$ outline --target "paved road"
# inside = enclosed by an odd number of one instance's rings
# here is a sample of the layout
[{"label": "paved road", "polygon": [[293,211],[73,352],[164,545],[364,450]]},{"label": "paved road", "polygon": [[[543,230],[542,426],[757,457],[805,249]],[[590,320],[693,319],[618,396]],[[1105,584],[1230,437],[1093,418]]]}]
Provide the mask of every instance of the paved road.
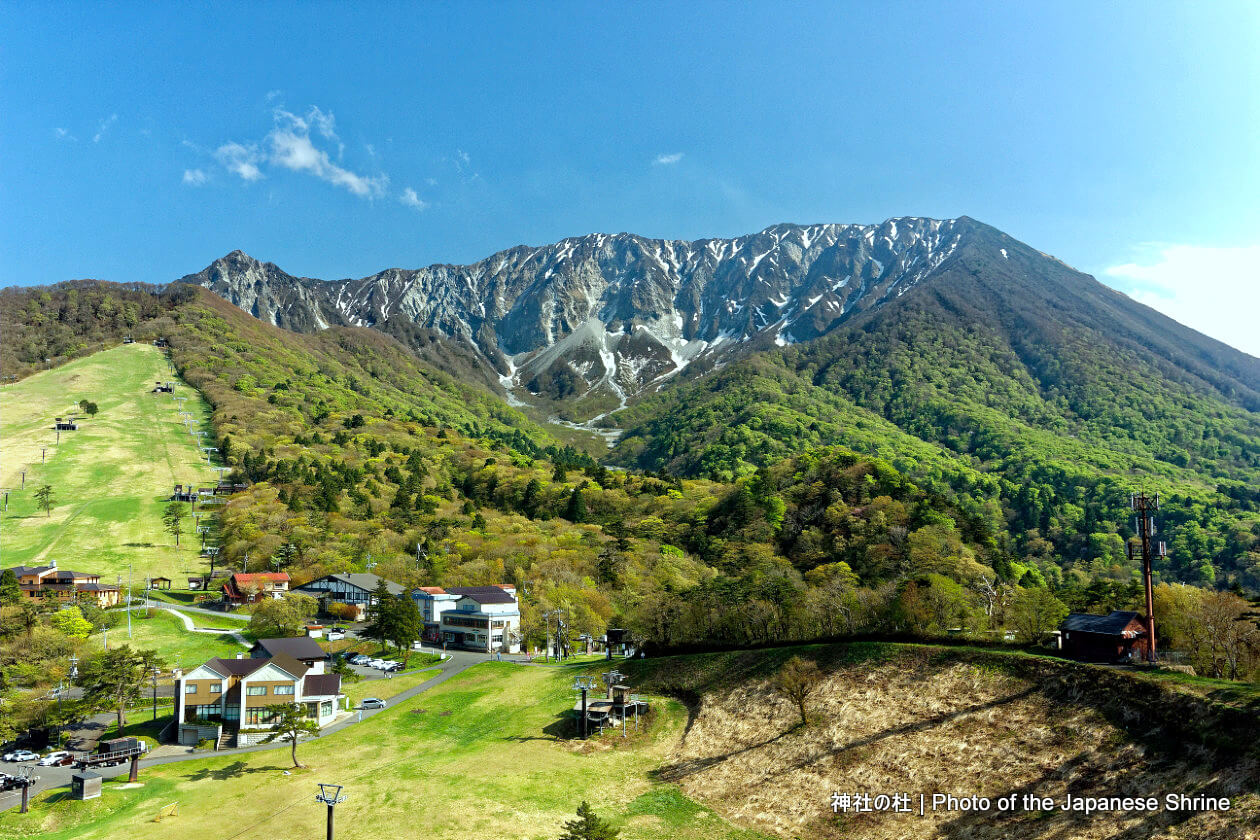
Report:
[{"label": "paved road", "polygon": [[[459,651],[449,651],[451,658],[442,664],[440,673],[420,684],[389,699],[387,709],[407,701],[469,668],[490,658],[487,654]],[[290,749],[288,742],[277,742],[270,744],[218,751],[212,754],[203,752],[163,756],[140,761],[142,781],[144,768],[160,765],[227,755],[259,752],[280,749]],[[50,789],[69,786],[71,775],[79,771],[68,767],[36,767],[35,774],[41,779],[31,790],[31,795]],[[383,710],[361,710],[342,721],[323,729],[318,737],[324,737],[357,724],[361,718],[365,721]],[[0,812],[20,805],[21,791],[0,793]],[[108,779],[127,774],[130,765],[124,764],[114,767],[100,768],[95,771]],[[16,773],[16,768],[25,765],[0,764],[0,772]]]}]

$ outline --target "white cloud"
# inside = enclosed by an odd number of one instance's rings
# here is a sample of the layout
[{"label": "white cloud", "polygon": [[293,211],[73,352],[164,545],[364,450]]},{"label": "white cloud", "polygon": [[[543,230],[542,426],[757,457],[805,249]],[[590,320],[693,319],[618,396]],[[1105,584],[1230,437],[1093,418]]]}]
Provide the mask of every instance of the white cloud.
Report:
[{"label": "white cloud", "polygon": [[674,153],[658,155],[654,161],[654,165],[672,165],[681,161],[684,156],[684,152],[676,152]]},{"label": "white cloud", "polygon": [[274,113],[276,127],[266,136],[271,148],[270,162],[294,171],[307,172],[329,183],[340,186],[361,197],[379,197],[385,194],[389,179],[386,175],[364,176],[338,166],[332,162],[327,152],[317,147],[310,138],[312,126],[323,137],[339,143],[335,131],[335,123],[332,113],[326,114],[313,106],[304,118],[279,108]]},{"label": "white cloud", "polygon": [[258,149],[254,145],[247,146],[234,142],[230,142],[221,146],[215,151],[214,156],[224,168],[240,177],[246,181],[256,181],[264,177],[258,165],[261,159]]},{"label": "white cloud", "polygon": [[108,131],[118,120],[118,115],[114,113],[99,122],[97,131],[93,137],[93,143],[98,143],[105,135]]},{"label": "white cloud", "polygon": [[1105,268],[1102,275],[1119,281],[1112,283],[1135,299],[1186,325],[1260,358],[1260,334],[1255,327],[1256,313],[1260,312],[1260,285],[1254,282],[1260,259],[1260,245],[1235,247],[1212,247],[1178,244],[1160,244],[1146,258]]},{"label": "white cloud", "polygon": [[63,140],[73,142],[77,142],[77,138],[62,127],[56,127],[54,130],[54,136],[59,140]]},{"label": "white cloud", "polygon": [[206,173],[200,169],[186,169],[183,174],[182,181],[184,184],[192,186],[200,186],[206,183],[207,179]]},{"label": "white cloud", "polygon": [[421,199],[413,188],[408,187],[404,189],[399,198],[399,201],[406,206],[411,207],[417,210],[424,210],[429,206],[428,203]]}]

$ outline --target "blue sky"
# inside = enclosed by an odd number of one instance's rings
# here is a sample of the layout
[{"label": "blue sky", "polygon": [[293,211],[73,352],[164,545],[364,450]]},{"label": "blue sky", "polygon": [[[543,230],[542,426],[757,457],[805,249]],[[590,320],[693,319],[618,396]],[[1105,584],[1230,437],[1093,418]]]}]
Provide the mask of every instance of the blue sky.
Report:
[{"label": "blue sky", "polygon": [[358,277],[386,268],[473,261],[500,249],[597,231],[692,239],[752,232],[778,222],[873,222],[900,215],[973,215],[1205,331],[1260,356],[1254,314],[1260,307],[1260,3],[1022,3],[356,4],[58,4],[8,1],[0,15],[0,285],[46,283],[79,277],[164,282],[195,271],[236,247],[306,277]]}]

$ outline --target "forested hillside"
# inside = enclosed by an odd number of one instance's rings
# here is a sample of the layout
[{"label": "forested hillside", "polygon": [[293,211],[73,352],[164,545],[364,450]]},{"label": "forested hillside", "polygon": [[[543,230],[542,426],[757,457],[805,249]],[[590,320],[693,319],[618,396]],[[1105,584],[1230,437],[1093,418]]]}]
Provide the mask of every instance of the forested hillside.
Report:
[{"label": "forested hillside", "polygon": [[1050,284],[1005,266],[992,266],[986,252],[965,251],[943,277],[852,321],[821,340],[756,355],[710,376],[679,384],[615,415],[628,428],[612,457],[619,463],[729,481],[808,447],[839,443],[868,454],[880,454],[917,480],[965,505],[1001,500],[1001,530],[1009,532],[1011,553],[1027,560],[1097,574],[1125,576],[1123,539],[1130,536],[1125,509],[1127,494],[1136,486],[1164,493],[1169,557],[1160,573],[1169,579],[1260,588],[1260,414],[1256,413],[1260,364],[1129,302],[1132,314],[1115,315],[1117,294],[1065,268]]},{"label": "forested hillside", "polygon": [[[1103,443],[1037,429],[1040,406],[1012,364],[992,364],[995,402],[1011,402],[1014,416],[999,424],[981,389],[968,392],[961,383],[980,346],[958,342],[956,369],[905,359],[918,383],[887,391],[887,406],[917,393],[923,425],[906,430],[898,413],[815,383],[803,361],[824,344],[763,357],[677,389],[673,423],[725,421],[731,435],[762,434],[738,461],[708,470],[716,477],[680,478],[687,461],[669,461],[667,472],[608,469],[556,439],[488,392],[442,374],[381,332],[342,326],[303,336],[261,322],[206,291],[185,289],[165,295],[172,303],[138,328],[168,337],[172,362],[212,405],[214,429],[235,477],[252,485],[232,498],[219,518],[223,568],[264,561],[303,582],[328,572],[369,569],[410,586],[514,582],[524,593],[524,629],[530,642],[542,640],[541,612],[564,606],[574,635],[625,624],[649,643],[667,647],[807,639],[864,632],[938,633],[953,627],[980,634],[1011,627],[1031,640],[1043,629],[1025,620],[1068,608],[1101,610],[1137,606],[1139,592],[1123,559],[1126,495],[1133,480],[1119,472],[1149,462],[1162,482],[1187,488],[1165,505],[1178,539],[1218,540],[1242,560],[1254,559],[1257,533],[1243,496],[1223,515],[1220,495],[1196,480],[1192,469],[1107,447],[1121,467],[1107,476],[1088,460]],[[872,354],[931,334],[923,323],[893,340],[871,331]],[[933,407],[933,393],[972,394],[953,415]],[[983,449],[1005,429],[1021,434],[1005,453]],[[730,443],[697,436],[694,448],[702,459]],[[962,435],[979,419],[992,418],[988,433]],[[1233,468],[1246,475],[1248,461],[1239,454]]]}]

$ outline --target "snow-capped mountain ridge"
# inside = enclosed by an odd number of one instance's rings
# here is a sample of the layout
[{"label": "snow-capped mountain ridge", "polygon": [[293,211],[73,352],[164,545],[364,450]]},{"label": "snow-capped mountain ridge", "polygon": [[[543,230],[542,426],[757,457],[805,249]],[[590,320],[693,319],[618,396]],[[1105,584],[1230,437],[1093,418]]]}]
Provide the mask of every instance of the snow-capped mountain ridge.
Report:
[{"label": "snow-capped mountain ridge", "polygon": [[[966,217],[949,220],[902,217],[875,224],[779,224],[742,237],[691,241],[650,239],[632,234],[590,234],[539,247],[517,246],[468,266],[436,265],[416,270],[392,268],[364,278],[326,281],[294,277],[236,251],[182,280],[206,287],[265,321],[304,332],[341,324],[383,328],[402,320],[438,332],[475,350],[493,368],[506,389],[520,399],[530,394],[568,402],[590,398],[591,409],[573,416],[603,413],[672,377],[701,358],[715,363],[731,351],[752,344],[786,344],[818,337],[856,310],[868,309],[923,282],[946,261],[979,225]],[[1003,235],[1007,248],[1027,248]]]}]

